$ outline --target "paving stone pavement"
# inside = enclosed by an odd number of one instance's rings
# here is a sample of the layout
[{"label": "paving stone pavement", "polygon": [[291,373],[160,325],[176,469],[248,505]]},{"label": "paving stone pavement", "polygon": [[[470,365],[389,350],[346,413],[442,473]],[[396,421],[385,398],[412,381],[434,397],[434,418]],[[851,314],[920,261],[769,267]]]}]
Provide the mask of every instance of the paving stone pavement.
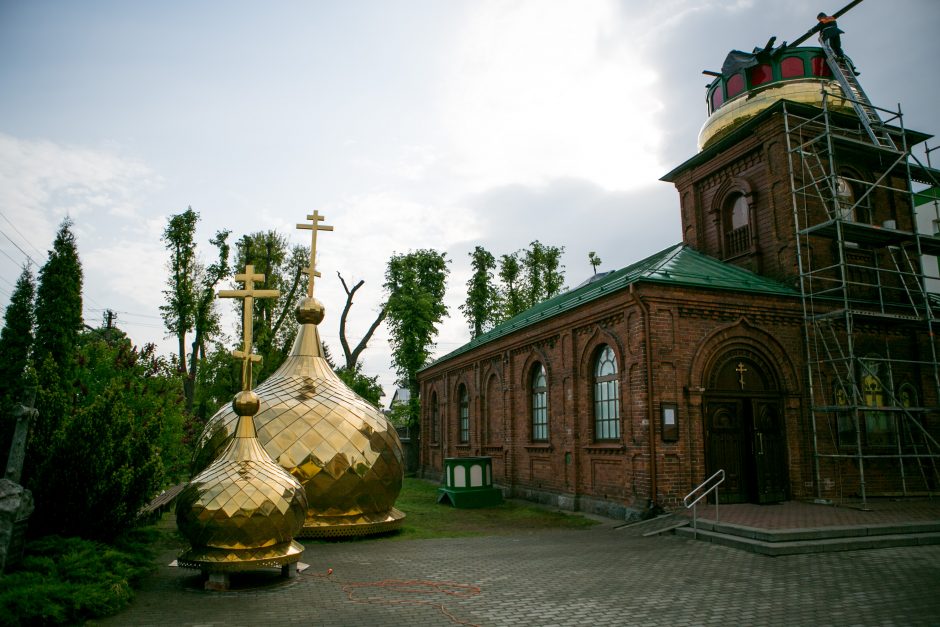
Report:
[{"label": "paving stone pavement", "polygon": [[[477,625],[481,626],[648,625],[691,626],[706,625],[940,625],[940,546],[906,547],[772,558],[669,535],[644,538],[618,530],[612,521],[586,530],[550,531],[499,536],[387,542],[380,540],[309,544],[302,561],[310,567],[295,580],[283,580],[273,570],[233,582],[244,589],[222,593],[202,591],[198,574],[164,565],[146,581],[130,609],[94,625],[179,625],[206,627],[241,625],[357,626],[362,625]],[[161,556],[162,564],[169,563],[175,555],[170,551]]]}]

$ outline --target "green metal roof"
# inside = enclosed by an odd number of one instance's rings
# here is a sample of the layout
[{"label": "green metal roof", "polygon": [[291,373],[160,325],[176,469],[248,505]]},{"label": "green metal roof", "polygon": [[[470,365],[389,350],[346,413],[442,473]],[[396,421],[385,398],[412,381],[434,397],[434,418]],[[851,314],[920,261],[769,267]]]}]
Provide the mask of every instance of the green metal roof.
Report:
[{"label": "green metal roof", "polygon": [[677,244],[626,267],[610,273],[603,277],[538,304],[483,334],[421,369],[425,369],[512,333],[576,308],[612,293],[626,289],[633,283],[642,282],[743,292],[798,297],[799,292],[782,283],[763,277],[745,269],[722,262],[682,244]]},{"label": "green metal roof", "polygon": [[915,205],[920,206],[940,199],[940,187],[932,187],[915,193]]}]

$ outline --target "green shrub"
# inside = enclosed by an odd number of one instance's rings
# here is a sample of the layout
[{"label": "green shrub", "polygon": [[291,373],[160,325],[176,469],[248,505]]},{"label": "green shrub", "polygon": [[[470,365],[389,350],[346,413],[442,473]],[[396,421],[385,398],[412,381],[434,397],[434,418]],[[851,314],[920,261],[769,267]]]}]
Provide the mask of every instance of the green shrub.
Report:
[{"label": "green shrub", "polygon": [[0,626],[79,624],[91,618],[112,615],[128,605],[134,596],[133,587],[153,569],[153,543],[159,534],[155,529],[145,529],[125,534],[111,545],[82,539],[47,536],[28,543],[23,561],[17,569],[4,575],[0,589]]}]

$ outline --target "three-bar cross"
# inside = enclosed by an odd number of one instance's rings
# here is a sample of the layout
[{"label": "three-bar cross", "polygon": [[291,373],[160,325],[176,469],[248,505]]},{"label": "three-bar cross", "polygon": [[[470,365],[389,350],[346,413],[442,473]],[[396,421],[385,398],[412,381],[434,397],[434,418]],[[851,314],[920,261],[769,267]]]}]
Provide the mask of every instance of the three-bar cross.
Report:
[{"label": "three-bar cross", "polygon": [[218,294],[219,298],[234,298],[243,299],[243,350],[231,352],[233,356],[242,361],[242,391],[249,391],[251,386],[252,362],[261,362],[261,355],[252,354],[253,330],[253,299],[258,298],[277,298],[281,293],[277,290],[256,290],[254,286],[255,282],[262,282],[265,278],[263,274],[254,273],[254,268],[252,264],[247,264],[243,274],[234,275],[235,281],[244,283],[244,288],[240,290],[220,290]]},{"label": "three-bar cross", "polygon": [[326,217],[321,215],[315,210],[312,215],[308,215],[307,219],[313,222],[310,224],[297,224],[297,229],[312,230],[310,257],[310,265],[302,270],[309,275],[307,294],[308,298],[312,298],[313,296],[315,278],[321,276],[316,269],[316,255],[317,235],[318,231],[333,231],[333,227],[319,224]]}]

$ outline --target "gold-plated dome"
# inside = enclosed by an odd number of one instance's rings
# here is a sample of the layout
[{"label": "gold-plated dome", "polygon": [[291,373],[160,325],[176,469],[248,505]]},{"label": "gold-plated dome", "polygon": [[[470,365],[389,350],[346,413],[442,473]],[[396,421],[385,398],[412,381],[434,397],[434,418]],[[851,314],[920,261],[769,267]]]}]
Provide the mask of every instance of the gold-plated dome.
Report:
[{"label": "gold-plated dome", "polygon": [[179,530],[193,547],[179,558],[179,564],[209,570],[239,570],[268,566],[281,566],[299,560],[304,548],[293,540],[303,523],[307,505],[305,492],[298,482],[266,454],[255,436],[251,415],[240,415],[237,431],[217,460],[194,478],[178,497],[176,511]]},{"label": "gold-plated dome", "polygon": [[823,90],[829,93],[829,108],[850,112],[852,108],[842,95],[841,89],[836,81],[822,78],[807,78],[772,84],[746,92],[727,102],[710,115],[701,129],[698,138],[699,151],[704,149],[776,102],[782,100],[822,106]]},{"label": "gold-plated dome", "polygon": [[254,283],[264,277],[255,273],[249,264],[243,273],[234,278],[245,283],[245,289],[222,291],[219,296],[244,299],[244,349],[233,354],[242,361],[243,390],[234,397],[231,409],[237,420],[235,431],[218,458],[188,484],[177,498],[176,512],[178,528],[192,546],[177,559],[180,566],[200,569],[210,577],[207,589],[227,589],[229,572],[279,565],[288,576],[305,549],[293,539],[303,524],[307,506],[306,495],[301,485],[267,454],[258,442],[252,417],[260,407],[260,398],[247,387],[251,379],[251,363],[258,359],[251,351],[253,298],[273,298],[279,294],[274,290],[254,290]]},{"label": "gold-plated dome", "polygon": [[[308,217],[313,223],[297,226],[312,231],[311,264],[306,270],[309,276],[308,295],[295,312],[300,328],[290,355],[278,370],[255,388],[260,400],[260,409],[255,419],[259,441],[267,453],[300,482],[306,492],[307,512],[299,537],[331,537],[369,535],[398,529],[405,515],[393,506],[402,486],[404,467],[402,446],[394,427],[379,410],[356,394],[337,377],[324,357],[317,326],[324,319],[324,305],[313,297],[313,281],[319,274],[315,268],[317,232],[333,230],[318,223],[324,218],[316,211]],[[196,448],[194,465],[198,469],[206,466],[217,456],[235,432],[237,417],[229,407],[223,407],[207,422]]]},{"label": "gold-plated dome", "polygon": [[[306,520],[299,537],[321,537],[365,535],[397,529],[405,515],[393,506],[401,488],[404,470],[401,443],[394,428],[378,410],[347,387],[333,372],[323,355],[316,324],[303,321],[291,353],[282,366],[255,389],[262,402],[255,420],[259,441],[268,454],[304,486],[308,506]],[[234,430],[237,416],[226,406],[210,418],[197,446],[196,464],[205,464],[228,442]],[[314,311],[322,311],[322,305],[308,298],[297,311],[298,321],[309,320]]]}]

